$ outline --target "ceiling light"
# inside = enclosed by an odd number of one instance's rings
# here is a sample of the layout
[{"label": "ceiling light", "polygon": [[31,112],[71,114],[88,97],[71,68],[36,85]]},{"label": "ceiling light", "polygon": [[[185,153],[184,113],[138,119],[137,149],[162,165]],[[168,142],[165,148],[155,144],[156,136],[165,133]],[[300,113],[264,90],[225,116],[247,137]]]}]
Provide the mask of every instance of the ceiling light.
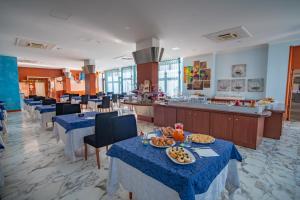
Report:
[{"label": "ceiling light", "polygon": [[178,47],[174,47],[171,49],[175,51],[181,49]]},{"label": "ceiling light", "polygon": [[119,44],[123,42],[119,39],[114,39],[115,44],[116,43],[120,43]]},{"label": "ceiling light", "polygon": [[125,30],[130,30],[130,28],[131,27],[127,26],[126,25]]}]

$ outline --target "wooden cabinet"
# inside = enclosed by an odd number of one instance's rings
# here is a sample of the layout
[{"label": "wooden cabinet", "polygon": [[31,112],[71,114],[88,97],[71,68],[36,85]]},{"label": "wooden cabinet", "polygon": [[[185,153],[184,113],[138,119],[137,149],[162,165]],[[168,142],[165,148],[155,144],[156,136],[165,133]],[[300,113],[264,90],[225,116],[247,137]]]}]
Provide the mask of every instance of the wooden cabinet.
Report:
[{"label": "wooden cabinet", "polygon": [[193,131],[193,111],[191,109],[181,108],[177,108],[177,120],[175,120],[179,123],[183,123],[184,127],[184,130],[189,131]]},{"label": "wooden cabinet", "polygon": [[238,145],[255,149],[261,142],[263,134],[264,126],[264,118],[251,117],[238,115],[235,115],[234,118],[233,133],[232,138],[233,136],[233,142]]},{"label": "wooden cabinet", "polygon": [[233,121],[233,117],[235,117],[231,114],[215,113],[211,113],[210,116],[210,133],[213,137],[226,140],[232,140]]},{"label": "wooden cabinet", "polygon": [[166,107],[165,109],[164,107],[164,126],[167,126],[174,127],[174,125],[176,122],[176,108],[170,108]]},{"label": "wooden cabinet", "polygon": [[275,112],[273,111],[270,117],[265,118],[264,129],[264,131],[263,136],[269,138],[276,139],[280,139],[282,130],[283,118],[283,116],[284,112]]},{"label": "wooden cabinet", "polygon": [[192,131],[196,133],[207,134],[211,133],[210,132],[210,121],[209,116],[210,116],[209,112],[199,111],[192,111]]},{"label": "wooden cabinet", "polygon": [[159,126],[164,126],[164,109],[166,109],[162,106],[154,106],[154,125]]}]

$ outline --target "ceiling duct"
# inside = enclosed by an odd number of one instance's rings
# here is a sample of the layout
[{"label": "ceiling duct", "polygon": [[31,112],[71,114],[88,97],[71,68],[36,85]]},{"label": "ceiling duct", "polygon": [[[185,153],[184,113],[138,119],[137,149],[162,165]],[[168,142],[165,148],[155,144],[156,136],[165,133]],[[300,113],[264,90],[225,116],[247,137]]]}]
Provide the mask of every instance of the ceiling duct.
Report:
[{"label": "ceiling duct", "polygon": [[54,49],[56,45],[48,43],[33,41],[25,39],[20,38],[16,38],[15,45],[21,47],[30,48],[41,49],[50,50]]},{"label": "ceiling duct", "polygon": [[215,42],[223,42],[228,41],[245,38],[250,37],[252,36],[245,27],[242,26],[236,27],[212,33],[203,36]]},{"label": "ceiling duct", "polygon": [[136,64],[142,64],[152,62],[160,62],[162,58],[164,50],[164,48],[156,47],[151,47],[143,49],[134,52],[132,53],[133,55],[134,60]]}]

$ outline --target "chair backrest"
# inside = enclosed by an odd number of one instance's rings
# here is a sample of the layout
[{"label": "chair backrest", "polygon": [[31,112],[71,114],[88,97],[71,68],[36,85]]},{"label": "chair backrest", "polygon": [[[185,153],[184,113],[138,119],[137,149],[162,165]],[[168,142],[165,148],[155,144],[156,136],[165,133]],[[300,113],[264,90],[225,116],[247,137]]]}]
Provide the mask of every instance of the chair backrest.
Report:
[{"label": "chair backrest", "polygon": [[102,144],[103,146],[112,144],[113,142],[112,126],[111,121],[112,117],[116,117],[118,116],[118,112],[116,111],[114,112],[100,113],[96,115],[95,120],[95,127],[96,143],[98,144]]},{"label": "chair backrest", "polygon": [[89,95],[82,95],[81,98],[81,104],[88,104]]},{"label": "chair backrest", "polygon": [[29,95],[29,98],[33,98],[37,96],[38,95]]},{"label": "chair backrest", "polygon": [[56,104],[56,100],[52,98],[48,98],[48,99],[43,100],[42,105],[49,105]]},{"label": "chair backrest", "polygon": [[99,97],[101,97],[106,94],[102,92],[98,92],[97,95]]},{"label": "chair backrest", "polygon": [[81,111],[80,104],[67,104],[63,105],[63,115],[69,114],[80,113],[81,113]]},{"label": "chair backrest", "polygon": [[79,96],[79,94],[69,94],[69,101],[71,102],[72,97]]},{"label": "chair backrest", "polygon": [[118,99],[118,94],[112,94],[112,101],[115,103],[117,103]]},{"label": "chair backrest", "polygon": [[110,97],[108,96],[104,96],[102,99],[101,109],[102,108],[110,108]]},{"label": "chair backrest", "polygon": [[96,95],[90,95],[89,98],[92,99],[97,99],[99,97]]},{"label": "chair backrest", "polygon": [[67,104],[71,104],[68,102],[64,103],[56,103],[56,116],[63,115],[63,106]]},{"label": "chair backrest", "polygon": [[114,143],[120,141],[128,139],[137,136],[137,129],[136,120],[134,115],[125,115],[123,116],[115,117],[111,119],[112,127],[112,132],[114,140]]},{"label": "chair backrest", "polygon": [[41,96],[37,96],[33,97],[33,100],[36,101],[41,101],[45,100],[45,97]]}]

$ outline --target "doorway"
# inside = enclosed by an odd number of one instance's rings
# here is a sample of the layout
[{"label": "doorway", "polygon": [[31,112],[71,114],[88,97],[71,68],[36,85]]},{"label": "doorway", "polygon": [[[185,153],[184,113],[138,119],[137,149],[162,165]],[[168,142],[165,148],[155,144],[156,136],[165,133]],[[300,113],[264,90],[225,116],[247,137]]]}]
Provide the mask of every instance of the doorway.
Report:
[{"label": "doorway", "polygon": [[293,74],[294,74],[293,77],[292,97],[291,102],[290,120],[293,121],[300,121],[300,70],[295,70]]},{"label": "doorway", "polygon": [[46,96],[45,93],[46,95],[45,88],[45,83],[43,82],[35,82],[35,87],[36,95],[39,96]]}]

